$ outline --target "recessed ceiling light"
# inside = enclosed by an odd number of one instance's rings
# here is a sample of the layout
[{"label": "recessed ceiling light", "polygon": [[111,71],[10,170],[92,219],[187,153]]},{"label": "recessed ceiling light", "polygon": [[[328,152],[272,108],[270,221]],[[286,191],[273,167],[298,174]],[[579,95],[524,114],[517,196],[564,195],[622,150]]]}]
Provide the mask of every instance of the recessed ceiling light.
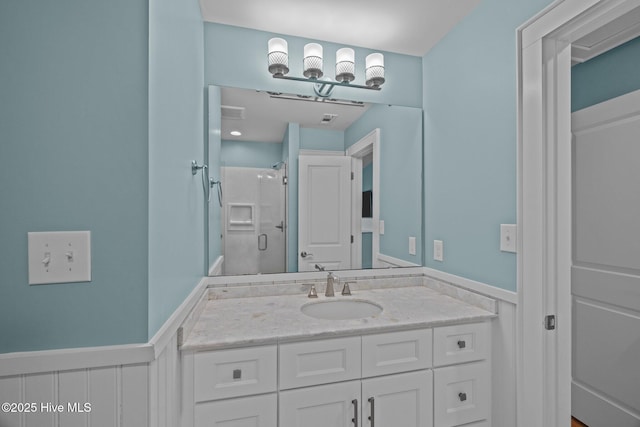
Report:
[{"label": "recessed ceiling light", "polygon": [[233,136],[240,136],[243,134],[239,131],[235,130],[233,131],[232,131],[229,133]]}]

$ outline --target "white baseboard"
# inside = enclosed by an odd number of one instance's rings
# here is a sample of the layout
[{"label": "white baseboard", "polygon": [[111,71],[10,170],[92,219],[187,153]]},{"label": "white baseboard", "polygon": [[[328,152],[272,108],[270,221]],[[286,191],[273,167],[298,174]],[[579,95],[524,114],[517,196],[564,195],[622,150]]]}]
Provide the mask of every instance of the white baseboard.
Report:
[{"label": "white baseboard", "polygon": [[427,267],[423,267],[424,275],[440,280],[489,297],[511,303],[516,305],[518,301],[517,293],[483,283],[445,272]]},{"label": "white baseboard", "polygon": [[420,264],[416,264],[408,261],[382,254],[383,253],[379,253],[375,256],[377,260],[384,263],[389,267],[420,267]]}]

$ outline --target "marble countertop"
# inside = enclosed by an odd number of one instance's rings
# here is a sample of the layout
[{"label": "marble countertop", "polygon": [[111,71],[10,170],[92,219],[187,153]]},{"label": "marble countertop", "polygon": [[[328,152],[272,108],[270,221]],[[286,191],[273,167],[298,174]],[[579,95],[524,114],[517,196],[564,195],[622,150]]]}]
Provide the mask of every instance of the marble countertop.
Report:
[{"label": "marble countertop", "polygon": [[[411,286],[399,288],[372,289],[353,291],[353,296],[343,296],[337,293],[335,297],[326,297],[318,291],[318,299],[310,299],[304,294],[204,300],[202,309],[189,334],[185,336],[181,348],[185,351],[209,350],[254,345],[272,344],[303,339],[312,339],[386,332],[408,329],[425,328],[447,324],[483,321],[495,317],[494,313],[438,292],[425,286]],[[381,313],[368,318],[344,320],[326,320],[313,318],[302,313],[300,308],[307,303],[342,299],[365,300],[377,304],[383,308]]]}]

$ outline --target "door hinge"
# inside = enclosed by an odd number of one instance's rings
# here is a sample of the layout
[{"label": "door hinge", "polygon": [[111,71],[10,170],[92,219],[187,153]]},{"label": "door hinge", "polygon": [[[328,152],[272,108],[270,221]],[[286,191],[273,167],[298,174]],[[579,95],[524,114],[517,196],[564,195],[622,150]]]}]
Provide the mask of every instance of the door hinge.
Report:
[{"label": "door hinge", "polygon": [[289,184],[288,183],[288,178],[287,176],[283,176],[282,180],[282,184],[285,185]]},{"label": "door hinge", "polygon": [[354,172],[351,172],[351,180],[354,180]]},{"label": "door hinge", "polygon": [[546,330],[555,330],[556,328],[556,319],[555,315],[546,315],[544,319],[544,326]]},{"label": "door hinge", "polygon": [[355,236],[351,235],[351,242],[353,245],[354,241],[354,237]]}]

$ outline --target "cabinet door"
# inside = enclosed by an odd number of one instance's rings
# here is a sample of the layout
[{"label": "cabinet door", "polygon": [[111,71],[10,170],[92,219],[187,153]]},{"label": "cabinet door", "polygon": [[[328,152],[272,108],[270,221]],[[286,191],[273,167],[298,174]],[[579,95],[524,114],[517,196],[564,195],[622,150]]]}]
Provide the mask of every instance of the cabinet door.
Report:
[{"label": "cabinet door", "polygon": [[363,420],[361,425],[367,427],[432,427],[433,411],[433,393],[432,383],[433,379],[431,371],[419,371],[409,373],[362,380]]},{"label": "cabinet door", "polygon": [[279,406],[280,420],[279,427],[349,427],[360,426],[360,380],[285,391],[280,393]]},{"label": "cabinet door", "polygon": [[488,420],[490,425],[491,389],[491,369],[488,361],[479,362],[436,369],[434,373],[434,388],[435,392],[434,415],[435,422],[438,427],[450,427],[462,425],[477,421]]},{"label": "cabinet door", "polygon": [[273,394],[244,398],[240,398],[196,404],[194,427],[277,427],[277,396],[274,392]]}]

